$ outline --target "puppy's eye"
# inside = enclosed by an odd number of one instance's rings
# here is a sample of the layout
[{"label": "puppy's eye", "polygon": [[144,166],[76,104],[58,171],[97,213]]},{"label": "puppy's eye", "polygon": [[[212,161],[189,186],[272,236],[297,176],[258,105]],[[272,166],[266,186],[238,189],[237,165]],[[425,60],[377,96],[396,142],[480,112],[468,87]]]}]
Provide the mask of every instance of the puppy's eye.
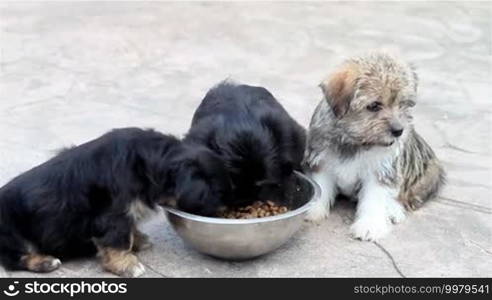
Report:
[{"label": "puppy's eye", "polygon": [[366,107],[369,111],[376,112],[381,110],[382,108],[382,103],[378,101],[374,101],[376,102],[373,102]]}]

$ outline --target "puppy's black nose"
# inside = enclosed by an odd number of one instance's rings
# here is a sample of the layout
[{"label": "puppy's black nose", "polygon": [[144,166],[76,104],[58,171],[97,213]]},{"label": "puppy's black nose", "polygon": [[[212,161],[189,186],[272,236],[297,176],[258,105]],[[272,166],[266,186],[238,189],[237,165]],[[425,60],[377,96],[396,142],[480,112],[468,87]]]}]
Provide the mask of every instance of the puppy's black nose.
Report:
[{"label": "puppy's black nose", "polygon": [[394,137],[398,137],[402,135],[403,131],[403,129],[401,128],[393,128],[391,129],[391,133]]}]

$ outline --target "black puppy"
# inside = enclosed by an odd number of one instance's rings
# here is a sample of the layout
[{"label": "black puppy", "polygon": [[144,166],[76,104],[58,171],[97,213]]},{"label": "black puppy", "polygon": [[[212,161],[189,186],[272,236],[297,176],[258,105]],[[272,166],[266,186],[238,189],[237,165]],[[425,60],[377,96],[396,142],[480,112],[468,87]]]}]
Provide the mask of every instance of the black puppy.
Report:
[{"label": "black puppy", "polygon": [[137,230],[136,223],[159,205],[168,205],[175,202],[180,209],[208,213],[212,203],[219,201],[228,192],[222,188],[227,188],[225,170],[221,172],[221,160],[207,148],[185,146],[176,138],[153,131],[134,128],[114,130],[90,142],[65,150],[50,160],[20,175],[0,189],[0,261],[8,269],[19,269],[37,272],[48,272],[57,269],[61,263],[58,258],[91,255],[99,251],[104,269],[122,276],[134,277],[144,273],[144,268],[133,253],[150,245],[145,235]]},{"label": "black puppy", "polygon": [[300,170],[305,146],[305,131],[285,110],[269,91],[261,87],[242,85],[226,82],[222,82],[207,93],[194,115],[191,128],[183,141],[185,144],[190,143],[206,146],[221,157],[228,172],[233,190],[233,197],[226,199],[228,205],[243,205],[250,201],[271,199],[278,200],[282,199],[286,185],[291,185],[293,181],[293,170]]}]

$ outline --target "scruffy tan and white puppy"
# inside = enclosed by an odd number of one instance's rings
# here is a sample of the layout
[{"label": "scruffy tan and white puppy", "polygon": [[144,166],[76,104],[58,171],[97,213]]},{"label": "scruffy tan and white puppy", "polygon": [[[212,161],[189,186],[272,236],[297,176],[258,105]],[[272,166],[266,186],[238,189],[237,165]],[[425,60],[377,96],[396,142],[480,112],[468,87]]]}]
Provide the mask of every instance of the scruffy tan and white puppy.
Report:
[{"label": "scruffy tan and white puppy", "polygon": [[437,194],[444,181],[444,172],[431,148],[416,132],[411,123],[411,108],[416,104],[417,76],[412,67],[390,55],[382,52],[374,52],[365,56],[353,58],[346,61],[327,79],[320,84],[325,97],[317,107],[311,120],[305,159],[305,164],[314,179],[322,188],[322,197],[308,213],[308,220],[318,222],[326,217],[338,193],[358,200],[355,220],[351,228],[354,238],[372,241],[384,236],[390,230],[390,222],[396,223],[405,219],[405,209],[414,210],[420,207],[424,202]]}]

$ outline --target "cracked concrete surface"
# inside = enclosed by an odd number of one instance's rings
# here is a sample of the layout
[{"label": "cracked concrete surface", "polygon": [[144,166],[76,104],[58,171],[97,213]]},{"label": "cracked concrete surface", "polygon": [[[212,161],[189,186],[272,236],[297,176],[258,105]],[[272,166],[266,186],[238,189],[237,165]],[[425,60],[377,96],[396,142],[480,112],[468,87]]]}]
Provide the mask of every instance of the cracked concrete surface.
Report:
[{"label": "cracked concrete surface", "polygon": [[[200,255],[181,242],[161,213],[142,226],[150,235],[155,247],[139,255],[147,268],[146,277],[226,277],[419,276],[492,276],[491,131],[491,3],[229,3],[44,3],[0,3],[0,184],[50,157],[56,149],[89,140],[112,128],[127,126],[154,127],[161,131],[182,135],[188,128],[192,113],[208,88],[227,77],[243,82],[267,87],[299,122],[306,125],[321,95],[317,85],[342,58],[369,49],[384,47],[399,51],[417,66],[420,78],[419,102],[415,110],[415,127],[433,147],[445,165],[449,181],[441,197],[410,216],[387,237],[376,244],[357,241],[349,237],[349,225],[353,216],[353,203],[339,203],[328,220],[319,226],[305,226],[290,242],[274,253],[248,262],[227,262]],[[57,271],[44,275],[0,270],[0,276],[52,276],[57,277],[106,276],[94,258],[67,262]]]}]

